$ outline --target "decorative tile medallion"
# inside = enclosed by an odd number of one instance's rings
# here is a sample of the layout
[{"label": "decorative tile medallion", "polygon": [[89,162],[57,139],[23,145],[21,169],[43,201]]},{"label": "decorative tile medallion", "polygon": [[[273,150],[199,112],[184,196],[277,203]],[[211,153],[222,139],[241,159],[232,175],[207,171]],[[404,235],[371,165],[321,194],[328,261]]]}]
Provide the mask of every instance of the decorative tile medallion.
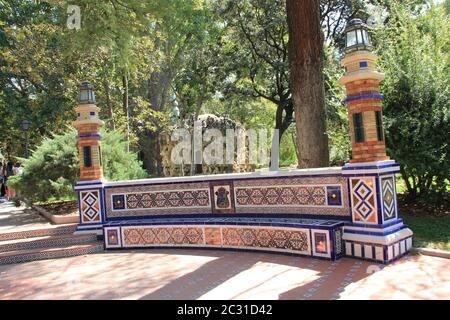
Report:
[{"label": "decorative tile medallion", "polygon": [[119,234],[118,229],[107,229],[106,231],[107,245],[110,246],[118,246],[119,244]]},{"label": "decorative tile medallion", "polygon": [[121,194],[119,195],[114,195],[112,196],[112,200],[113,210],[121,210],[125,209],[125,195]]},{"label": "decorative tile medallion", "polygon": [[220,246],[222,243],[222,239],[221,232],[220,228],[205,228],[205,240],[207,245],[213,245]]},{"label": "decorative tile medallion", "polygon": [[378,222],[377,213],[376,195],[375,188],[375,177],[364,177],[360,178],[350,178],[351,189],[352,211],[353,221],[358,222],[375,224]]},{"label": "decorative tile medallion", "polygon": [[212,213],[234,213],[235,211],[234,195],[233,184],[232,182],[212,182],[210,183],[212,202],[213,206],[212,207]]},{"label": "decorative tile medallion", "polygon": [[384,221],[396,218],[397,211],[396,204],[395,180],[395,179],[392,175],[388,177],[381,178],[382,198],[383,217]]},{"label": "decorative tile medallion", "polygon": [[95,191],[86,191],[80,192],[80,197],[81,201],[80,206],[80,211],[83,223],[96,223],[101,222],[101,207],[100,202],[99,191],[97,190]]},{"label": "decorative tile medallion", "polygon": [[339,186],[327,186],[327,204],[330,206],[342,206],[342,202],[341,187]]},{"label": "decorative tile medallion", "polygon": [[324,257],[331,257],[329,232],[324,230],[313,230],[311,231],[312,237],[312,242],[313,256]]}]

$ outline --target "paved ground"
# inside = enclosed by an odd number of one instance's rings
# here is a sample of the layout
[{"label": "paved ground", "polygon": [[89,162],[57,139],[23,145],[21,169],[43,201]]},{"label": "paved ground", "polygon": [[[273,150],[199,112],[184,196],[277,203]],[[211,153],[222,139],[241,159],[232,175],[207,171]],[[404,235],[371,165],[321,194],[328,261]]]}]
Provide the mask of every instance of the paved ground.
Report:
[{"label": "paved ground", "polygon": [[[387,266],[345,258],[333,263],[325,260],[261,253],[196,250],[145,250],[139,251],[122,251],[69,258],[0,266],[0,299],[248,299],[252,300],[263,299],[450,299],[450,259],[422,256],[413,256],[401,259],[394,264]],[[16,208],[11,204],[3,202],[0,206],[0,232],[51,226],[48,222],[32,211],[25,208]]]},{"label": "paved ground", "polygon": [[402,259],[392,265],[384,266],[346,258],[334,263],[328,261],[288,256],[259,253],[195,250],[148,250],[144,251],[124,251],[53,260],[41,261],[12,265],[0,266],[0,299],[248,299],[252,300],[263,299],[450,299],[450,260],[425,256],[415,256]]},{"label": "paved ground", "polygon": [[6,202],[4,198],[0,198],[0,232],[18,231],[22,230],[38,228],[43,228],[51,226],[50,222],[33,211],[24,207],[16,207],[10,202]]}]

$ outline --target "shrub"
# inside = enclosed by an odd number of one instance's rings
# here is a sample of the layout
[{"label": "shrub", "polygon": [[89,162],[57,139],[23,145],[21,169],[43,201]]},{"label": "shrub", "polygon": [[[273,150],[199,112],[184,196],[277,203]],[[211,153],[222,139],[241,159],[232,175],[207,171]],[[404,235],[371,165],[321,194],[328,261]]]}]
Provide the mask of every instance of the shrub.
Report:
[{"label": "shrub", "polygon": [[[46,201],[50,199],[66,199],[71,198],[75,199],[76,195],[74,190],[74,186],[79,180],[79,159],[77,147],[77,133],[75,129],[69,128],[65,134],[59,135],[53,135],[53,137],[44,139],[41,145],[35,150],[30,158],[23,160],[24,169],[22,174],[17,176],[11,177],[9,181],[10,185],[18,191],[21,197],[33,202],[40,201]],[[103,133],[104,137],[102,143],[103,166],[105,178],[112,181],[138,179],[146,177],[146,173],[142,168],[140,163],[137,159],[135,154],[127,152],[125,138],[118,132],[112,131]]]},{"label": "shrub", "polygon": [[417,15],[412,15],[404,3],[393,2],[389,24],[378,32],[380,63],[386,74],[382,90],[385,96],[384,109],[387,147],[389,154],[401,164],[401,173],[404,180],[410,197],[426,199],[427,201],[442,200],[448,190],[450,171],[450,156],[449,127],[450,111],[448,103],[449,99],[449,40],[448,33],[449,21],[444,6],[433,6]]}]

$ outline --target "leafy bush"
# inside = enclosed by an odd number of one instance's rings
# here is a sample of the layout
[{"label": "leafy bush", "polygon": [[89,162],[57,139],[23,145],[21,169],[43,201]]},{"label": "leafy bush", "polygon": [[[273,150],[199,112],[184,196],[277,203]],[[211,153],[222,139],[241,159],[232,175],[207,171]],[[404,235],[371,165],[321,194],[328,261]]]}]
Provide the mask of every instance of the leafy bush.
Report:
[{"label": "leafy bush", "polygon": [[[74,186],[79,180],[79,159],[77,147],[77,133],[75,129],[71,128],[64,134],[60,135],[55,135],[51,138],[45,139],[42,143],[33,153],[29,159],[23,160],[24,170],[22,174],[17,176],[11,177],[9,181],[10,185],[18,191],[21,197],[25,198],[33,202],[38,201],[46,201],[53,198],[62,199],[75,198]],[[126,151],[126,143],[124,137],[118,132],[112,131],[103,133],[104,137],[102,143],[103,166],[105,178],[112,181],[146,178],[146,173],[142,168],[140,162],[136,160],[136,155]]]},{"label": "leafy bush", "polygon": [[406,185],[410,197],[427,199],[425,201],[442,200],[448,190],[450,171],[450,152],[449,130],[450,126],[449,91],[449,50],[450,44],[448,35],[449,21],[444,6],[434,6],[416,15],[412,15],[404,3],[393,1],[391,9],[391,14],[388,24],[376,34],[379,45],[380,64],[386,73],[386,79],[383,83],[382,91],[385,95],[384,108],[387,147],[389,154],[401,164],[402,169],[401,173]]}]

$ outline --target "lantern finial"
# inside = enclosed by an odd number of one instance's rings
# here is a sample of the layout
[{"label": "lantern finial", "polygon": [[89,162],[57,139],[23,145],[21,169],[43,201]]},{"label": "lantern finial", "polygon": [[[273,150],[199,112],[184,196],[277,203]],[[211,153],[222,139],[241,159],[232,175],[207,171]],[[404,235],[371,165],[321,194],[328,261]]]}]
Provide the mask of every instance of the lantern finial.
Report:
[{"label": "lantern finial", "polygon": [[90,83],[89,81],[83,81],[79,87],[79,93],[77,99],[78,103],[81,104],[96,104],[96,102],[94,88]]},{"label": "lantern finial", "polygon": [[345,50],[347,53],[352,51],[359,50],[367,50],[371,51],[372,47],[370,39],[368,32],[368,26],[360,19],[356,18],[349,21],[345,29],[346,45]]}]

